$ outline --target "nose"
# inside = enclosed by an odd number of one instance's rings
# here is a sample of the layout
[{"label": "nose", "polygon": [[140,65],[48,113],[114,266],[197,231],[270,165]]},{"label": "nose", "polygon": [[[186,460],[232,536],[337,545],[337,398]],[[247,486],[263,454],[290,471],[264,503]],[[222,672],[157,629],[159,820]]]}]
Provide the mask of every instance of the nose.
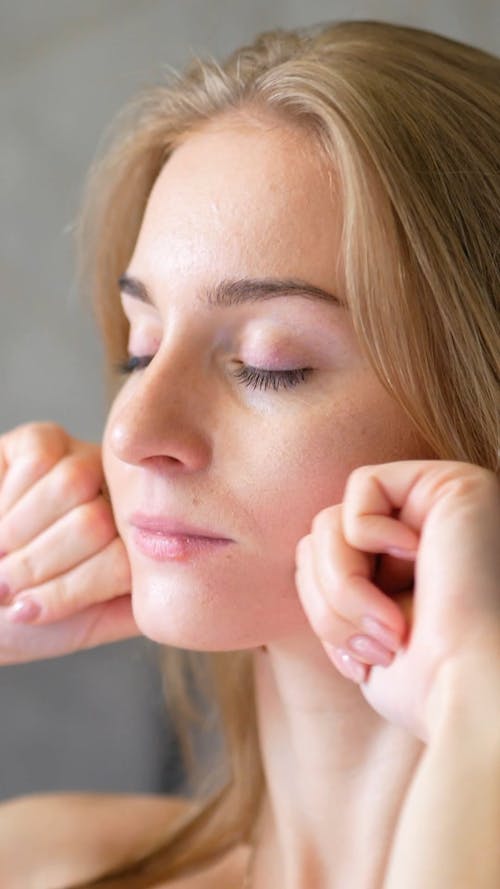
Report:
[{"label": "nose", "polygon": [[196,369],[193,359],[181,361],[161,354],[161,349],[146,368],[134,372],[136,377],[129,381],[118,395],[111,409],[106,432],[110,449],[119,460],[131,464],[138,465],[145,462],[178,471],[198,471],[206,467],[210,461],[212,449],[209,429],[210,425],[211,399],[207,381],[201,380],[201,369]]}]

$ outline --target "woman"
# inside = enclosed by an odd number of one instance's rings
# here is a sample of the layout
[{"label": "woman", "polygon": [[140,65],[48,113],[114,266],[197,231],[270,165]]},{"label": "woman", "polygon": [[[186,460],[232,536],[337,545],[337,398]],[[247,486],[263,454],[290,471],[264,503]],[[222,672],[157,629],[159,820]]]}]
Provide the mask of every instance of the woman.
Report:
[{"label": "woman", "polygon": [[[92,175],[81,227],[86,269],[111,366],[132,376],[119,386],[110,374],[113,399],[100,452],[51,424],[27,424],[3,438],[0,543],[4,551],[4,662],[55,655],[140,633],[177,652],[165,682],[176,688],[184,649],[222,712],[227,760],[199,801],[168,803],[147,823],[120,802],[91,830],[101,808],[64,805],[30,870],[65,886],[292,889],[494,887],[499,886],[500,624],[498,577],[498,284],[500,63],[486,53],[423,31],[372,22],[347,22],[315,30],[266,34],[222,64],[196,62],[178,81],[145,95]],[[45,811],[30,799],[4,805],[5,866],[13,885],[21,867],[18,836]],[[53,840],[59,828],[66,830],[66,853]]]}]

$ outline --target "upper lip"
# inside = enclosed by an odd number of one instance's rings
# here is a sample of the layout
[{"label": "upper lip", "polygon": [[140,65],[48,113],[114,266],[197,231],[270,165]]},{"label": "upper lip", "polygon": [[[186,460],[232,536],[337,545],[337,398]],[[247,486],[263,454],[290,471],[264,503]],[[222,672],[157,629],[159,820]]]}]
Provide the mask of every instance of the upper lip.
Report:
[{"label": "upper lip", "polygon": [[209,529],[196,526],[185,521],[171,516],[149,515],[139,512],[135,512],[130,518],[130,523],[136,527],[150,532],[167,536],[172,535],[196,536],[219,539],[230,539],[221,534]]}]

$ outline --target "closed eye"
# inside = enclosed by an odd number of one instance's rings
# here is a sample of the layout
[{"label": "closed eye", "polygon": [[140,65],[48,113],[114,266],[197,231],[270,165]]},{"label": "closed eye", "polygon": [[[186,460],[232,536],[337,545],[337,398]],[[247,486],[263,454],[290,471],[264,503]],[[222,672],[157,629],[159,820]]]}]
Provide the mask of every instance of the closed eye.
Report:
[{"label": "closed eye", "polygon": [[[234,373],[235,378],[244,385],[254,390],[258,389],[265,391],[270,389],[276,392],[282,389],[290,389],[306,381],[308,375],[312,372],[312,368],[297,368],[286,370],[274,370],[253,367],[248,365],[242,365]],[[151,361],[153,356],[130,356],[128,360],[117,364],[115,369],[122,375],[129,375],[140,369],[147,367]]]},{"label": "closed eye", "polygon": [[242,365],[234,375],[238,380],[253,389],[260,389],[265,391],[271,388],[275,391],[282,389],[292,388],[305,381],[307,374],[311,372],[311,368],[299,368],[287,370],[270,370],[262,368],[257,368],[246,365]]}]

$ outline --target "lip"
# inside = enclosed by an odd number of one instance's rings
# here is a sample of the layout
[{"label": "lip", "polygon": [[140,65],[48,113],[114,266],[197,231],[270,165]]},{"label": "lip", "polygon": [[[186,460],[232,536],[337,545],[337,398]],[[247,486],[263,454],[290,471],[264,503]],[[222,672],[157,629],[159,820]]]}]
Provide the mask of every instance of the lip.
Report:
[{"label": "lip", "polygon": [[202,558],[233,542],[230,538],[219,536],[212,530],[195,526],[177,518],[160,516],[152,516],[141,513],[135,513],[130,520],[133,530],[133,541],[138,550],[144,555],[156,561],[163,562],[171,561],[180,562],[188,562]]},{"label": "lip", "polygon": [[172,517],[149,515],[139,512],[135,512],[129,519],[130,524],[141,531],[149,535],[156,535],[159,537],[172,537],[199,538],[230,542],[230,539],[210,529],[199,527],[186,522],[183,520]]}]

